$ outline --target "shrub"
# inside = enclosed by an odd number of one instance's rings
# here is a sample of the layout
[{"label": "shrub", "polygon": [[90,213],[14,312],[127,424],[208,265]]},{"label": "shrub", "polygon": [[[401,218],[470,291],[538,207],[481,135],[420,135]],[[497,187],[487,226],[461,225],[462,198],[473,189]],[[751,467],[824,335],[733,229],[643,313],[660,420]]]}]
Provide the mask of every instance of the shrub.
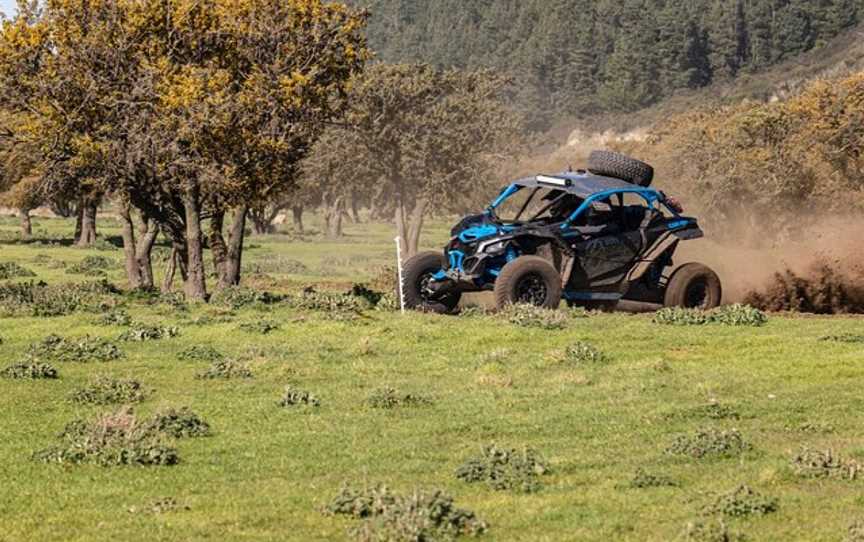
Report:
[{"label": "shrub", "polygon": [[676,307],[665,307],[655,312],[652,322],[659,324],[670,325],[703,325],[709,323],[709,319],[706,312],[698,309],[691,309]]},{"label": "shrub", "polygon": [[385,485],[359,491],[344,487],[327,507],[324,512],[335,515],[347,515],[353,518],[365,520],[363,524],[353,532],[355,539],[362,541],[395,541],[410,540],[419,541],[452,540],[462,536],[478,536],[487,530],[486,524],[477,518],[473,512],[455,507],[453,499],[438,489],[428,492],[416,490],[407,496],[394,494]]},{"label": "shrub", "polygon": [[118,291],[114,286],[104,281],[90,283],[68,284],[49,286],[43,282],[37,283],[31,282],[0,285],[0,309],[7,315],[14,316],[27,315],[39,317],[61,316],[78,312],[103,312],[113,307],[118,301],[116,295]]},{"label": "shrub", "polygon": [[743,542],[748,539],[742,534],[735,531],[731,531],[723,519],[714,520],[703,518],[694,521],[688,522],[685,526],[680,538],[684,542]]},{"label": "shrub", "polygon": [[364,284],[354,284],[348,294],[349,295],[363,299],[369,306],[377,306],[384,296],[384,292],[374,291]]},{"label": "shrub", "polygon": [[401,309],[401,305],[399,299],[395,294],[391,293],[384,293],[379,301],[375,306],[376,311],[388,312],[392,312],[397,311]]},{"label": "shrub", "polygon": [[667,476],[651,474],[640,468],[639,468],[632,479],[628,482],[627,487],[633,489],[639,489],[661,487],[674,487],[678,485],[677,483]]},{"label": "shrub", "polygon": [[37,275],[31,270],[27,269],[15,262],[0,262],[0,280],[5,280],[13,278],[26,277],[33,277]]},{"label": "shrub", "polygon": [[730,517],[745,517],[753,515],[765,515],[775,512],[778,508],[778,500],[773,497],[763,496],[744,483],[733,490],[720,495],[706,508],[706,513],[719,514]]},{"label": "shrub", "polygon": [[41,341],[30,346],[27,356],[32,359],[45,359],[63,362],[77,362],[84,363],[93,361],[106,362],[121,359],[126,356],[115,344],[105,338],[86,336],[76,339],[68,339],[52,334]]},{"label": "shrub", "polygon": [[246,379],[254,377],[251,371],[247,366],[235,360],[227,359],[223,359],[215,362],[206,370],[197,374],[195,378],[202,379],[232,379],[241,378]]},{"label": "shrub", "polygon": [[209,345],[194,345],[178,353],[178,358],[185,361],[211,361],[211,362],[224,360],[225,356],[213,347]]},{"label": "shrub", "polygon": [[530,448],[525,448],[520,451],[513,449],[500,448],[492,443],[484,447],[480,455],[469,459],[458,468],[455,474],[457,478],[470,483],[484,482],[494,490],[510,490],[528,493],[537,491],[542,487],[537,477],[549,473],[549,467],[536,451]]},{"label": "shrub", "polygon": [[832,478],[850,480],[854,480],[860,477],[864,468],[862,464],[852,459],[845,459],[835,455],[833,450],[813,450],[805,447],[792,458],[792,466],[796,475],[808,478]]},{"label": "shrub", "polygon": [[105,313],[95,320],[96,325],[108,326],[128,326],[132,324],[132,318],[125,310],[117,309]]},{"label": "shrub", "polygon": [[557,330],[564,329],[569,319],[563,311],[551,310],[538,307],[526,304],[510,304],[502,312],[502,316],[512,324],[524,327],[534,327],[549,330]]},{"label": "shrub", "polygon": [[140,382],[130,379],[119,379],[104,375],[100,375],[92,379],[88,384],[72,393],[70,398],[73,402],[100,405],[141,402],[146,398],[146,393]]},{"label": "shrub", "polygon": [[391,387],[385,387],[374,390],[367,399],[367,403],[370,407],[380,409],[391,409],[399,407],[409,407],[430,404],[432,400],[423,396],[412,394],[402,393]]},{"label": "shrub", "polygon": [[174,438],[198,437],[210,435],[210,425],[188,408],[185,407],[178,410],[173,408],[169,408],[158,412],[147,423],[151,429]]},{"label": "shrub", "polygon": [[702,458],[712,456],[726,457],[740,454],[752,448],[750,444],[744,441],[743,437],[737,430],[721,431],[710,429],[703,429],[690,436],[685,435],[676,438],[670,446],[666,449],[666,453],[676,455],[684,455],[696,458]]},{"label": "shrub", "polygon": [[737,411],[730,407],[714,401],[713,401],[698,407],[693,412],[699,416],[714,419],[739,419],[740,417]]},{"label": "shrub", "polygon": [[605,357],[604,354],[591,344],[583,341],[579,341],[568,346],[565,352],[565,357],[567,361],[577,363],[599,363],[605,361]]},{"label": "shrub", "polygon": [[357,314],[370,307],[368,303],[365,299],[353,295],[339,294],[328,292],[318,292],[307,288],[301,295],[290,298],[289,302],[291,306],[297,309],[313,311],[321,311],[331,314]]},{"label": "shrub", "polygon": [[718,307],[710,313],[710,322],[715,323],[732,326],[745,326],[758,327],[764,325],[768,319],[765,313],[760,310],[748,305],[735,304]]},{"label": "shrub", "polygon": [[252,333],[258,333],[264,335],[280,329],[280,324],[276,321],[265,319],[262,319],[251,322],[246,322],[239,325],[239,328],[244,331]]},{"label": "shrub", "polygon": [[11,379],[55,379],[59,376],[56,368],[49,364],[36,361],[31,362],[19,362],[7,367],[0,372],[1,377]]},{"label": "shrub", "polygon": [[270,305],[278,303],[284,300],[284,296],[277,295],[267,292],[261,292],[253,289],[236,286],[232,286],[221,290],[214,294],[211,299],[211,303],[218,305],[227,306],[235,310],[250,306],[261,305]]},{"label": "shrub", "polygon": [[85,274],[90,275],[102,273],[106,270],[115,267],[115,262],[112,260],[103,256],[99,256],[91,255],[84,258],[79,262],[66,268],[66,273],[75,274]]},{"label": "shrub", "polygon": [[290,385],[285,388],[285,393],[279,402],[279,406],[286,407],[302,405],[317,407],[321,405],[319,399],[309,392],[292,388]]},{"label": "shrub", "polygon": [[60,435],[61,443],[33,454],[35,460],[51,463],[72,464],[90,463],[102,466],[123,465],[172,465],[178,462],[177,450],[168,442],[163,434],[153,429],[148,423],[139,421],[130,410],[124,409],[114,413],[103,415],[90,422],[76,421],[70,423]]},{"label": "shrub", "polygon": [[118,338],[119,340],[133,342],[138,342],[162,339],[176,337],[179,333],[179,329],[175,326],[167,326],[151,325],[140,323],[133,323],[130,328],[123,332]]}]

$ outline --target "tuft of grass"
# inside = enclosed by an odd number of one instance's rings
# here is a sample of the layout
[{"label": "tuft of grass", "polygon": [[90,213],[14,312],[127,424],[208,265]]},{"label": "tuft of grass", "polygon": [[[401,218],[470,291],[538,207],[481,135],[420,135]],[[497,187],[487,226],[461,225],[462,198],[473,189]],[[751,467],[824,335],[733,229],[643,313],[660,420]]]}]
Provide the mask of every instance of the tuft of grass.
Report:
[{"label": "tuft of grass", "polygon": [[139,342],[172,338],[179,335],[179,329],[175,326],[167,326],[151,325],[140,323],[133,323],[130,327],[119,336],[119,340],[131,342]]},{"label": "tuft of grass", "polygon": [[104,314],[97,318],[95,322],[97,325],[106,326],[128,326],[132,324],[132,318],[125,310],[119,309],[115,309]]},{"label": "tuft of grass", "polygon": [[172,513],[182,511],[187,511],[192,510],[190,506],[180,503],[176,498],[170,497],[165,497],[153,501],[141,507],[131,507],[129,510],[130,513],[136,513],[159,514]]},{"label": "tuft of grass", "polygon": [[418,489],[405,496],[394,493],[384,485],[357,491],[345,486],[327,506],[324,512],[331,515],[343,515],[363,520],[362,526],[352,530],[353,538],[361,542],[404,541],[439,541],[453,540],[463,536],[475,537],[485,533],[488,527],[471,511],[457,508],[452,498],[440,490],[424,491]]},{"label": "tuft of grass", "polygon": [[824,336],[819,338],[820,341],[824,341],[844,343],[855,344],[864,344],[864,335],[848,334],[841,334],[839,335],[832,335]]},{"label": "tuft of grass", "polygon": [[431,399],[427,397],[419,395],[407,393],[403,393],[391,387],[383,387],[375,390],[369,395],[366,401],[371,408],[382,409],[391,409],[401,407],[410,407],[431,404]]},{"label": "tuft of grass", "polygon": [[632,489],[640,489],[662,487],[675,487],[679,484],[669,477],[664,475],[647,473],[643,468],[638,468],[632,479],[626,484],[626,487]]},{"label": "tuft of grass", "polygon": [[178,354],[178,359],[185,361],[210,361],[212,362],[224,360],[226,356],[210,345],[194,345],[186,349],[185,349]]},{"label": "tuft of grass", "polygon": [[58,371],[51,364],[35,361],[25,362],[27,361],[13,364],[0,371],[0,376],[9,379],[58,379]]},{"label": "tuft of grass", "polygon": [[53,361],[86,363],[94,361],[103,362],[118,360],[126,356],[113,342],[103,338],[87,336],[76,339],[68,339],[53,334],[46,337],[41,341],[30,346],[27,353],[28,358],[36,360],[48,359]]},{"label": "tuft of grass", "polygon": [[776,498],[763,495],[759,493],[745,483],[728,492],[718,495],[714,501],[706,507],[705,512],[712,514],[717,514],[737,518],[755,515],[766,515],[777,511],[779,502]]},{"label": "tuft of grass", "polygon": [[143,401],[146,397],[146,392],[139,381],[131,379],[119,379],[105,375],[101,375],[92,379],[88,384],[72,393],[69,398],[76,403],[103,405],[112,404],[125,404]]},{"label": "tuft of grass", "polygon": [[290,386],[286,386],[284,395],[283,395],[278,404],[282,407],[288,407],[302,405],[317,407],[321,405],[319,399],[309,392],[293,388]]},{"label": "tuft of grass", "polygon": [[180,438],[201,437],[210,435],[211,430],[210,425],[197,414],[187,407],[180,408],[182,409],[168,408],[158,411],[147,423],[152,429],[173,438]]},{"label": "tuft of grass", "polygon": [[796,475],[807,478],[830,478],[848,480],[857,480],[864,471],[864,465],[852,459],[842,458],[836,455],[831,449],[823,450],[817,450],[804,447],[791,460],[792,468]]},{"label": "tuft of grass", "polygon": [[272,320],[263,319],[250,322],[246,322],[239,325],[239,328],[244,331],[252,333],[258,333],[264,335],[280,329],[280,324]]},{"label": "tuft of grass", "polygon": [[510,304],[500,312],[501,317],[505,319],[510,323],[522,327],[530,327],[548,330],[559,330],[563,329],[567,326],[569,319],[567,315],[564,311],[554,310],[547,309],[526,304]]},{"label": "tuft of grass", "polygon": [[656,312],[651,321],[658,324],[684,326],[695,325],[704,325],[710,322],[706,312],[698,309],[690,309],[678,307],[664,307]]},{"label": "tuft of grass", "polygon": [[285,300],[284,296],[256,290],[251,288],[236,286],[232,286],[221,290],[215,293],[210,300],[212,304],[229,307],[234,310],[250,307],[273,305],[281,302]]},{"label": "tuft of grass", "polygon": [[207,369],[197,374],[195,378],[202,379],[248,379],[253,377],[251,370],[245,365],[236,360],[229,359],[217,360]]},{"label": "tuft of grass", "polygon": [[88,255],[79,262],[71,265],[66,268],[66,273],[73,274],[95,275],[102,274],[107,270],[116,266],[115,262],[107,257],[96,255]]},{"label": "tuft of grass", "polygon": [[745,441],[740,433],[736,430],[723,431],[712,429],[700,429],[692,435],[684,435],[677,437],[666,450],[667,454],[688,456],[699,459],[709,457],[727,457],[739,455],[753,447]]},{"label": "tuft of grass", "polygon": [[739,532],[731,530],[722,518],[720,519],[700,518],[686,524],[679,538],[682,542],[743,542],[747,540],[746,536]]},{"label": "tuft of grass", "polygon": [[54,446],[34,453],[34,460],[48,463],[71,464],[93,464],[101,466],[134,465],[148,466],[159,465],[163,466],[176,464],[179,460],[177,452],[163,434],[152,427],[149,423],[138,420],[130,409],[122,409],[114,413],[104,414],[89,422],[78,420],[68,424],[59,437],[61,442]]},{"label": "tuft of grass", "polygon": [[606,361],[606,356],[598,349],[589,343],[582,341],[578,341],[566,347],[565,354],[565,359],[569,362],[581,364],[586,364],[601,363]]},{"label": "tuft of grass", "polygon": [[36,275],[34,272],[26,268],[15,262],[0,262],[0,280],[5,280],[13,278],[18,278],[35,277]]},{"label": "tuft of grass", "polygon": [[549,466],[535,450],[526,447],[521,450],[502,448],[492,444],[484,447],[478,456],[470,458],[457,468],[455,474],[457,478],[469,483],[485,483],[494,490],[504,490],[529,493],[538,491],[542,486],[538,477],[550,473]]}]

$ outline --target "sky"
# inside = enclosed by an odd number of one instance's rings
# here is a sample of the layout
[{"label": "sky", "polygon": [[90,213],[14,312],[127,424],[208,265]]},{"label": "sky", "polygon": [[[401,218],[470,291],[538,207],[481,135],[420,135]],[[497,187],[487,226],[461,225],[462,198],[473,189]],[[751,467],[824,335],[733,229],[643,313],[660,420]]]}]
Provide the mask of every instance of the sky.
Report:
[{"label": "sky", "polygon": [[0,12],[5,13],[7,17],[11,17],[15,11],[16,0],[0,0]]}]

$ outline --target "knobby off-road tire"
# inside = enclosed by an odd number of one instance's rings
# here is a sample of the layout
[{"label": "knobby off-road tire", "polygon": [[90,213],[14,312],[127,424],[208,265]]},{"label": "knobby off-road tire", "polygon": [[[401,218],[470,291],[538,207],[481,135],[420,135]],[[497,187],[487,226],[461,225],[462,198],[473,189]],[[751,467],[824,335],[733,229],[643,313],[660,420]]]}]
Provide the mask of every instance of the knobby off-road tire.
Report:
[{"label": "knobby off-road tire", "polygon": [[712,309],[720,305],[722,296],[722,289],[720,280],[717,274],[707,266],[697,263],[687,263],[675,270],[670,278],[665,292],[664,305],[668,307],[676,307]]},{"label": "knobby off-road tire", "polygon": [[593,151],[590,155],[588,161],[588,170],[595,174],[619,179],[645,187],[650,186],[654,176],[654,171],[653,167],[645,163],[618,153],[607,151]]},{"label": "knobby off-road tire", "polygon": [[495,282],[494,292],[497,309],[501,309],[511,304],[529,304],[549,309],[557,309],[560,304],[562,293],[562,280],[558,272],[550,262],[538,256],[522,256],[512,261],[504,266]]},{"label": "knobby off-road tire", "polygon": [[[429,312],[442,313],[448,313],[453,311],[460,301],[461,293],[455,292],[434,300],[428,298],[424,291],[425,283],[436,273],[445,267],[446,261],[443,253],[430,251],[417,254],[408,260],[403,266],[403,283],[405,304],[406,308]],[[398,299],[398,284],[396,294]]]}]

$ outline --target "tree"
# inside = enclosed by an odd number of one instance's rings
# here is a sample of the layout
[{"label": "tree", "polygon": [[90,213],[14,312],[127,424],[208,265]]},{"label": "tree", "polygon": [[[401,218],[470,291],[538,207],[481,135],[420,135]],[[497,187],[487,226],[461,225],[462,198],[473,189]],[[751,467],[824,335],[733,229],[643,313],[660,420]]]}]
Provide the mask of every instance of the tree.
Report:
[{"label": "tree", "polygon": [[508,149],[518,131],[518,120],[499,98],[505,80],[487,71],[440,70],[424,64],[378,65],[370,68],[366,74],[355,82],[346,121],[352,128],[357,144],[332,146],[354,154],[343,154],[341,160],[331,160],[330,164],[345,165],[364,163],[370,168],[369,177],[380,180],[386,197],[393,203],[397,231],[409,256],[417,252],[424,218],[434,209],[462,210],[488,179],[482,178]]}]

